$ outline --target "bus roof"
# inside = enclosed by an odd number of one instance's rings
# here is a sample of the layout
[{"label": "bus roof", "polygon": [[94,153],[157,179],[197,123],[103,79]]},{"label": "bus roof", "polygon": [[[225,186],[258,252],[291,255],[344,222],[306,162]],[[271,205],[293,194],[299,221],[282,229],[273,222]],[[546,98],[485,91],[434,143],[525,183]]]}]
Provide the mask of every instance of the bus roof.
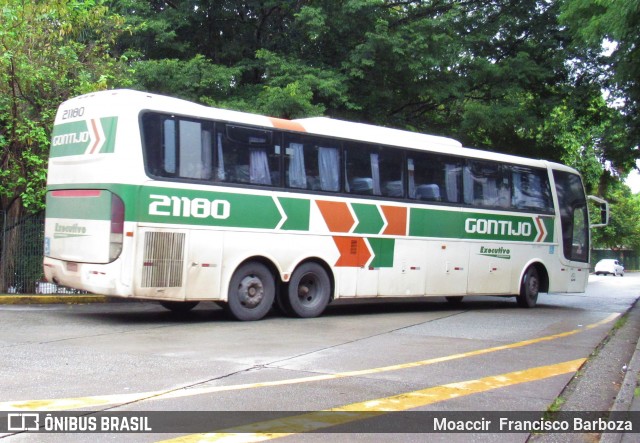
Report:
[{"label": "bus roof", "polygon": [[307,132],[315,134],[336,137],[346,139],[352,139],[390,145],[396,145],[408,147],[421,147],[437,145],[446,148],[459,148],[463,145],[456,140],[450,138],[413,132],[368,124],[352,122],[325,117],[312,117],[310,118],[298,119],[294,121],[300,124]]},{"label": "bus roof", "polygon": [[325,117],[315,117],[290,120],[269,117],[238,111],[210,107],[174,97],[126,89],[95,92],[70,99],[69,102],[82,101],[93,98],[114,104],[125,102],[128,109],[149,110],[207,118],[242,124],[253,125],[307,133],[320,136],[333,137],[369,143],[374,143],[456,155],[539,167],[551,166],[555,169],[564,169],[576,172],[571,168],[556,163],[465,147],[455,139],[374,125],[347,121]]}]

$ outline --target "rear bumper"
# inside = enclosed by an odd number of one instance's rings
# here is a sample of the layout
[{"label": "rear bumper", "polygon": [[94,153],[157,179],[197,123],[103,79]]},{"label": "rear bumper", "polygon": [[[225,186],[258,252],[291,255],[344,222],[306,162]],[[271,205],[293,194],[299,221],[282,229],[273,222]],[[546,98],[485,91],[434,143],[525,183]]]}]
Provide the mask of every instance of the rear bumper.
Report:
[{"label": "rear bumper", "polygon": [[47,281],[60,285],[90,292],[97,294],[114,296],[127,297],[131,295],[130,290],[117,281],[119,265],[119,259],[112,263],[106,264],[76,263],[45,257],[43,262],[44,274]]}]

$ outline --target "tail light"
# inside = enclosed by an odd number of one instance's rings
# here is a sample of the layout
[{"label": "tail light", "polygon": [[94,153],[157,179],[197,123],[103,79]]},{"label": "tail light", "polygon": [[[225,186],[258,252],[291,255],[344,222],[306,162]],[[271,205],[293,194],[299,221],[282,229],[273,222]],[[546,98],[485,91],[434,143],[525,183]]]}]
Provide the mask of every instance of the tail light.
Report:
[{"label": "tail light", "polygon": [[116,195],[112,193],[111,202],[111,217],[110,240],[109,258],[111,262],[118,258],[122,251],[124,226],[124,219],[125,211],[124,202]]}]

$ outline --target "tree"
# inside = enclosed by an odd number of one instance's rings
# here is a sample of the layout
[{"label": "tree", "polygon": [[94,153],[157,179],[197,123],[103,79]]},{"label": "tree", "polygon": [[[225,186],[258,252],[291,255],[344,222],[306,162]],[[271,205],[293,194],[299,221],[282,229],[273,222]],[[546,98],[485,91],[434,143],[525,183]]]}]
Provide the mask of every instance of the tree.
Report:
[{"label": "tree", "polygon": [[637,149],[640,144],[640,32],[640,0],[564,0],[562,4],[560,19],[562,23],[566,24],[577,45],[582,45],[584,56],[581,64],[578,68],[581,81],[594,84],[607,93],[611,105],[621,109],[627,126],[617,136],[625,135],[625,148],[607,151],[607,158],[615,163],[622,176],[626,174],[633,167],[638,156]]},{"label": "tree", "polygon": [[[112,14],[101,0],[87,1],[57,0],[46,2],[32,2],[21,0],[0,0],[0,211],[4,212],[8,226],[13,226],[20,217],[28,211],[41,210],[44,206],[46,171],[50,135],[56,110],[61,102],[72,96],[109,87],[121,81],[125,72],[120,60],[110,54],[110,45],[124,29],[123,17]],[[4,265],[0,274],[0,287],[5,287],[7,278],[14,276],[7,262],[12,260],[15,240],[9,237],[2,246]]]},{"label": "tree", "polygon": [[593,243],[597,246],[613,250],[619,250],[625,248],[640,251],[640,195],[632,195],[628,187],[617,181],[613,181],[607,196],[610,207],[610,218],[609,223],[606,227],[592,230]]},{"label": "tree", "polygon": [[[340,2],[325,0],[290,1],[186,0],[182,2],[123,0],[113,2],[138,30],[120,40],[120,46],[135,54],[137,87],[187,98],[207,104],[292,118],[323,114],[334,117],[451,136],[472,147],[567,162],[590,173],[610,159],[622,173],[636,154],[620,138],[620,115],[602,105],[602,78],[595,74],[592,49],[559,19],[563,1],[522,0],[422,1],[351,0]],[[586,143],[576,157],[576,147],[561,144],[569,138]],[[555,132],[561,123],[568,133],[559,138]]]}]

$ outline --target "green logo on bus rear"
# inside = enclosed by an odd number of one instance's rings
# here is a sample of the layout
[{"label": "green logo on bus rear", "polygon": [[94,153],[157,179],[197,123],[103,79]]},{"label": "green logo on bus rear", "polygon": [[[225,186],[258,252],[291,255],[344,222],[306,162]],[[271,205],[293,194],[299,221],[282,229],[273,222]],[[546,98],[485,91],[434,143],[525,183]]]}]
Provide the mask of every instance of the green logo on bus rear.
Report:
[{"label": "green logo on bus rear", "polygon": [[50,157],[58,157],[74,155],[83,155],[103,153],[112,153],[114,150],[117,127],[117,117],[108,117],[104,118],[64,123],[54,126],[52,135]]},{"label": "green logo on bus rear", "polygon": [[76,223],[72,225],[57,223],[56,222],[54,232],[54,238],[63,238],[78,237],[87,236],[87,228]]}]

